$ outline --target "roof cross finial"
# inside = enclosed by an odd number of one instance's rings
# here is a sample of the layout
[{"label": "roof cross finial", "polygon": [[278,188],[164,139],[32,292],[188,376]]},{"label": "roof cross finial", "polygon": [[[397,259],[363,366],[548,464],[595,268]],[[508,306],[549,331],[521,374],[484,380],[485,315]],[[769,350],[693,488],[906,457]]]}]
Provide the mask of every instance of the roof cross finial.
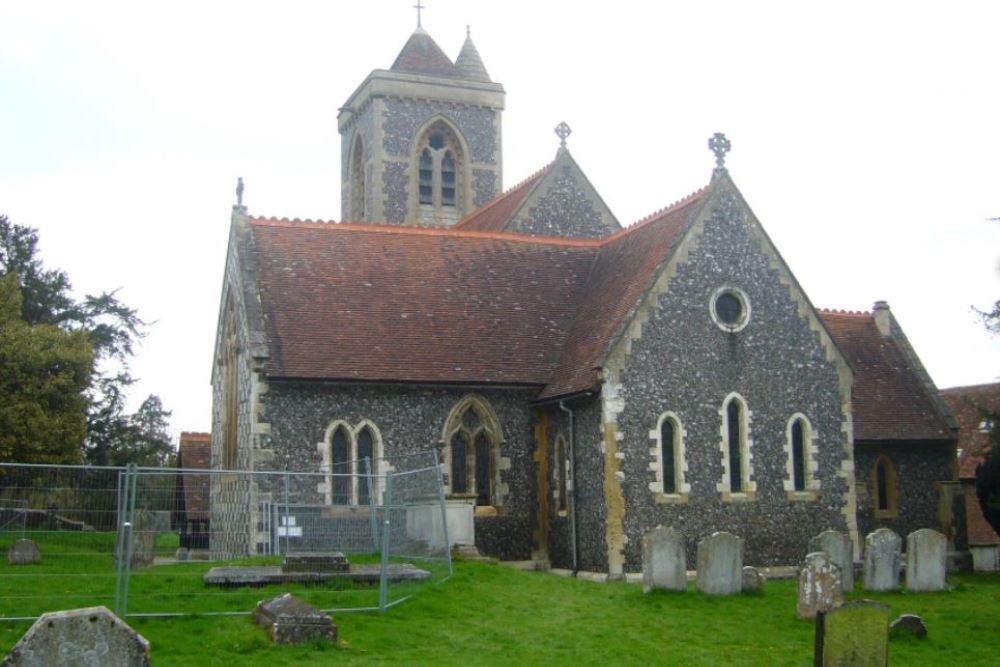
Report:
[{"label": "roof cross finial", "polygon": [[413,6],[417,11],[417,27],[420,28],[422,27],[421,18],[421,13],[423,9],[426,9],[426,6],[422,5],[420,0],[417,0],[417,4]]},{"label": "roof cross finial", "polygon": [[717,132],[709,139],[708,144],[709,149],[715,154],[716,160],[716,165],[713,174],[717,174],[725,171],[725,156],[731,149],[731,143],[724,134]]},{"label": "roof cross finial", "polygon": [[560,139],[560,148],[565,149],[566,147],[566,139],[571,135],[572,131],[569,125],[564,122],[560,122],[556,127],[554,131]]},{"label": "roof cross finial", "polygon": [[243,201],[244,183],[242,177],[238,177],[238,180],[236,188],[237,206],[242,207],[243,205]]},{"label": "roof cross finial", "polygon": [[471,27],[468,23],[466,27],[467,29],[467,39],[470,39],[471,37]]}]

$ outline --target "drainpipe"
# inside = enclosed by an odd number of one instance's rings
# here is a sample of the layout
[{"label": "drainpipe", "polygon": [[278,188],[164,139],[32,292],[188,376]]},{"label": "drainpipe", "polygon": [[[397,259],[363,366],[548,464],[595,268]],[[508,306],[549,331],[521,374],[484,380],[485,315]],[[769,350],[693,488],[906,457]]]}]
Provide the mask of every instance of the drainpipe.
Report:
[{"label": "drainpipe", "polygon": [[570,495],[570,540],[572,555],[572,570],[575,577],[579,571],[578,562],[578,549],[576,525],[576,502],[577,486],[575,482],[575,474],[576,470],[575,461],[575,423],[573,411],[565,406],[564,401],[560,399],[559,404],[560,409],[568,414],[569,424],[569,447],[570,481],[572,484],[572,491]]}]

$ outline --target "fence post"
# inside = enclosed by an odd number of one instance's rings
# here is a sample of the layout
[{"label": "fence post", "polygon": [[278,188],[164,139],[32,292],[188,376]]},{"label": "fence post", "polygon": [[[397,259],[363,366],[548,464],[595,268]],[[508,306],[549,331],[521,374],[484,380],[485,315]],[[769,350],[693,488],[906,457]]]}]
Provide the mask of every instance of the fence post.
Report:
[{"label": "fence post", "polygon": [[115,553],[116,577],[115,582],[114,613],[120,617],[121,593],[122,587],[125,535],[124,506],[125,502],[124,493],[124,484],[127,474],[126,470],[119,470],[117,477],[117,496],[116,513],[117,523]]},{"label": "fence post", "polygon": [[125,557],[122,564],[123,570],[123,578],[121,612],[120,617],[124,620],[127,616],[131,565],[134,522],[134,514],[137,491],[137,470],[135,464],[129,464],[126,471],[126,498],[127,502],[126,515],[126,520],[123,525],[124,531],[125,546],[124,551]]},{"label": "fence post", "polygon": [[284,516],[283,525],[284,523],[285,547],[282,554],[288,555],[289,550],[289,541],[291,531],[289,521],[289,487],[290,483],[288,470],[286,469],[284,473],[284,500],[283,504],[284,508],[283,512]]},{"label": "fence post", "polygon": [[387,598],[388,573],[389,565],[389,553],[391,542],[390,536],[391,522],[392,494],[392,475],[387,473],[385,479],[386,483],[385,496],[383,515],[383,533],[381,545],[381,554],[379,600],[379,612],[383,614],[386,608]]},{"label": "fence post", "polygon": [[373,481],[371,461],[370,457],[364,457],[363,461],[365,472],[365,478],[368,490],[369,505],[370,513],[370,527],[372,535],[373,552],[377,552],[379,548],[377,508],[377,500],[376,496],[378,485]]},{"label": "fence post", "polygon": [[442,532],[448,568],[448,576],[450,577],[453,573],[453,568],[447,524],[447,506],[444,491],[443,472],[444,464],[438,464],[436,467],[437,472],[438,490],[439,500],[442,516]]}]

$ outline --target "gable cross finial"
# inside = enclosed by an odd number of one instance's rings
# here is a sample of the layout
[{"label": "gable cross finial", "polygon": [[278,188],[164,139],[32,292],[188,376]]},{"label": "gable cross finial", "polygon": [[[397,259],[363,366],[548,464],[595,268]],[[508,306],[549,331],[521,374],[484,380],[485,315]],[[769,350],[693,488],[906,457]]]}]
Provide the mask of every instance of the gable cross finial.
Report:
[{"label": "gable cross finial", "polygon": [[413,6],[417,11],[417,27],[420,28],[422,27],[421,18],[421,13],[423,9],[426,9],[426,6],[422,5],[420,0],[417,0],[417,4]]},{"label": "gable cross finial", "polygon": [[725,156],[731,149],[731,143],[724,134],[716,132],[709,140],[708,145],[709,149],[715,154],[716,160],[716,166],[714,170],[715,175],[725,171]]},{"label": "gable cross finial", "polygon": [[467,31],[467,39],[470,39],[471,37],[471,27],[468,23],[466,27]]},{"label": "gable cross finial", "polygon": [[242,177],[238,177],[238,180],[236,188],[237,204],[238,208],[243,206],[243,201],[244,183]]},{"label": "gable cross finial", "polygon": [[560,148],[566,148],[566,139],[571,135],[572,131],[569,125],[564,122],[560,122],[556,127],[554,131],[560,139]]}]

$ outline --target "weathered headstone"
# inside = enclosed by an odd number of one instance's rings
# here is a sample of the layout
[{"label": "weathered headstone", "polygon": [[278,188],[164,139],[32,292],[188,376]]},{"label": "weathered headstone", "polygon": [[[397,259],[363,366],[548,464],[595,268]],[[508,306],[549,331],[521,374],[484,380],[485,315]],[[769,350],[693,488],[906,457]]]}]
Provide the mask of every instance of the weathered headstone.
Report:
[{"label": "weathered headstone", "polygon": [[947,554],[947,538],[940,532],[930,529],[921,529],[911,533],[907,536],[906,567],[906,585],[908,590],[928,592],[941,591],[946,588]]},{"label": "weathered headstone", "polygon": [[253,613],[254,622],[265,628],[274,644],[298,644],[317,639],[326,639],[333,642],[337,641],[337,628],[330,617],[310,605],[288,593],[257,603]]},{"label": "weathered headstone", "polygon": [[898,534],[887,528],[880,528],[867,535],[865,542],[864,573],[864,589],[871,591],[891,591],[899,588],[899,581],[901,553],[901,539]]},{"label": "weathered headstone", "polygon": [[850,602],[817,617],[816,663],[826,667],[885,667],[888,663],[888,643],[889,607],[883,603],[866,600]]},{"label": "weathered headstone", "polygon": [[826,552],[841,571],[842,582],[844,592],[852,592],[854,587],[854,567],[853,563],[854,555],[853,544],[848,534],[832,530],[827,530],[809,540],[809,552]]},{"label": "weathered headstone", "polygon": [[33,540],[27,539],[19,539],[12,544],[8,551],[8,563],[12,565],[25,565],[39,563],[41,559],[40,551],[37,545]]},{"label": "weathered headstone", "polygon": [[904,634],[908,634],[920,639],[926,638],[927,634],[927,628],[920,616],[911,614],[903,614],[890,624],[890,635],[897,636]]},{"label": "weathered headstone", "polygon": [[818,612],[826,612],[843,604],[843,587],[840,569],[826,552],[815,552],[807,555],[799,575],[797,603],[796,609],[799,617],[805,619],[813,619]]},{"label": "weathered headstone", "polygon": [[132,540],[131,567],[140,568],[149,567],[154,564],[156,531],[155,532],[153,514],[147,510],[142,509],[135,512],[132,528]]},{"label": "weathered headstone", "polygon": [[150,643],[105,607],[93,607],[81,609],[43,614],[12,649],[2,663],[2,667],[50,667],[56,665],[63,667],[148,667],[150,663]]},{"label": "weathered headstone", "polygon": [[687,584],[685,543],[684,536],[673,528],[658,527],[645,535],[643,539],[643,590],[647,593],[654,589],[685,590]]},{"label": "weathered headstone", "polygon": [[730,595],[742,592],[742,558],[743,540],[728,532],[716,532],[698,543],[697,556],[697,587],[702,592],[715,595]]},{"label": "weathered headstone", "polygon": [[762,593],[767,578],[756,568],[751,566],[744,566],[742,569],[742,592],[754,594]]}]

